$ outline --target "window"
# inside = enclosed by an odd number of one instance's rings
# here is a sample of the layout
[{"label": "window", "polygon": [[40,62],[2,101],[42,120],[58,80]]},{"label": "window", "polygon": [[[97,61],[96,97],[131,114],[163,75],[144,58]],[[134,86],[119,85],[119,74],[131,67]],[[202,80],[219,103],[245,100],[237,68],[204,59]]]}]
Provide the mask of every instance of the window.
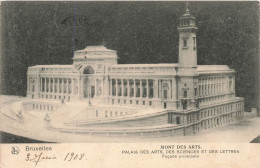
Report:
[{"label": "window", "polygon": [[184,98],[188,97],[187,96],[187,91],[184,91]]},{"label": "window", "polygon": [[132,104],[132,100],[130,100],[130,104]]},{"label": "window", "polygon": [[196,97],[197,95],[197,88],[194,88],[194,93]]},{"label": "window", "polygon": [[139,103],[138,99],[136,102],[137,106]]},{"label": "window", "polygon": [[149,105],[152,106],[152,101],[149,101]]},{"label": "window", "polygon": [[183,109],[186,110],[187,108],[187,100],[184,100],[183,103]]},{"label": "window", "polygon": [[164,90],[164,98],[167,99],[167,90]]},{"label": "window", "polygon": [[83,69],[83,74],[94,74],[94,70],[91,66],[86,66],[88,67],[85,67],[84,71]]},{"label": "window", "polygon": [[145,101],[143,101],[143,105],[145,105]]},{"label": "window", "polygon": [[118,99],[118,104],[120,104],[120,99]]},{"label": "window", "polygon": [[196,46],[196,37],[193,37],[193,47],[195,50]]},{"label": "window", "polygon": [[167,107],[167,103],[165,101],[164,103],[164,109],[168,108]]},{"label": "window", "polygon": [[179,124],[180,124],[180,117],[176,117],[176,123]]},{"label": "window", "polygon": [[183,39],[183,47],[187,47],[187,39]]},{"label": "window", "polygon": [[114,104],[114,99],[112,99],[112,104]]},{"label": "window", "polygon": [[126,104],[126,100],[124,100],[124,104]]}]

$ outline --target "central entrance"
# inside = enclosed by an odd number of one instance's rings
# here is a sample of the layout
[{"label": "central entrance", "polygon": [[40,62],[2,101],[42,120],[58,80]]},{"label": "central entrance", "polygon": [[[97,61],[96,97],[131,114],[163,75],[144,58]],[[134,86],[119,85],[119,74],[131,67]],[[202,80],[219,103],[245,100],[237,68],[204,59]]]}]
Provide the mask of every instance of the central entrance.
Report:
[{"label": "central entrance", "polygon": [[84,77],[83,84],[83,88],[84,98],[93,98],[95,95],[95,85],[94,78],[93,73],[94,75],[94,70],[91,66],[87,66],[84,70],[83,73]]},{"label": "central entrance", "polygon": [[95,88],[94,83],[93,81],[95,80],[90,78],[92,77],[86,77],[84,80],[83,90],[84,96],[84,98],[93,98],[95,95]]}]

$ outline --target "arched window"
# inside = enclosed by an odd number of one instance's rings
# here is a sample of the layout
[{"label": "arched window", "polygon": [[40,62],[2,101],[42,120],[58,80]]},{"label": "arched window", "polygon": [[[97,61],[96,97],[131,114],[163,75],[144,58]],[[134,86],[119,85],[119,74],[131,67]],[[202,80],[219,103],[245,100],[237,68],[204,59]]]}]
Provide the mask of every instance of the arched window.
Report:
[{"label": "arched window", "polygon": [[178,117],[180,116],[176,117],[176,123],[179,124],[180,124],[180,117]]},{"label": "arched window", "polygon": [[87,66],[87,68],[86,66],[83,72],[83,74],[94,74],[94,70],[91,66]]}]

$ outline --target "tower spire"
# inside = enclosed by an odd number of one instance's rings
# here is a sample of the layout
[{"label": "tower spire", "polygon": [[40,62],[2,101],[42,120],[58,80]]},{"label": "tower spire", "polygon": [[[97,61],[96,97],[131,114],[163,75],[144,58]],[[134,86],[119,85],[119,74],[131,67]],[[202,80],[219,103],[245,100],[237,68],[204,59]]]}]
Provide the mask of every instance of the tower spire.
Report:
[{"label": "tower spire", "polygon": [[195,24],[195,17],[193,17],[190,13],[188,8],[189,4],[190,3],[186,2],[186,8],[185,12],[180,18],[180,25],[178,26],[179,36],[179,65],[182,67],[197,67],[197,63],[196,38],[196,34],[197,28]]},{"label": "tower spire", "polygon": [[186,5],[185,15],[190,15],[189,12],[188,5],[189,7],[189,2],[187,0]]}]

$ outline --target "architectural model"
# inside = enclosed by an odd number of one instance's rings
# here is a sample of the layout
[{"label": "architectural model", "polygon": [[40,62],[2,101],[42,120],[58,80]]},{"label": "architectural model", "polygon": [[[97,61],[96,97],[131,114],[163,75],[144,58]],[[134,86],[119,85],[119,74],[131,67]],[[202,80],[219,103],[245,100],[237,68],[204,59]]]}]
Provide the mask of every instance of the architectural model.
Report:
[{"label": "architectural model", "polygon": [[94,136],[131,137],[141,138],[150,137],[158,137],[183,136],[197,133],[203,130],[225,125],[241,119],[244,114],[244,99],[240,97],[236,97],[235,90],[235,71],[224,65],[197,65],[197,53],[196,34],[197,28],[195,24],[195,19],[189,12],[188,8],[186,8],[185,14],[179,18],[180,23],[178,27],[179,37],[179,50],[178,63],[152,64],[117,64],[118,58],[116,51],[108,49],[104,46],[89,46],[82,50],[74,51],[73,65],[37,65],[28,68],[27,79],[27,99],[22,102],[22,112],[26,111],[32,114],[43,114],[47,128],[54,131],[83,134]]}]

